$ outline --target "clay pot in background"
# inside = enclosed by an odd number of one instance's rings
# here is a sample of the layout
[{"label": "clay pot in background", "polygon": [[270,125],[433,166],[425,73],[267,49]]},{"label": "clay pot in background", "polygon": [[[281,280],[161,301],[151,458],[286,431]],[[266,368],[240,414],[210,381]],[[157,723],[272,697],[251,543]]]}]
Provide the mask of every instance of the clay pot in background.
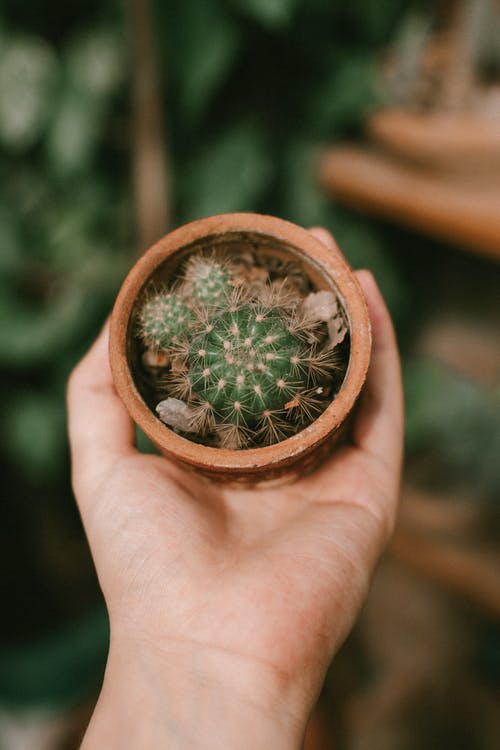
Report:
[{"label": "clay pot in background", "polygon": [[406,160],[410,166],[414,166],[463,179],[474,180],[480,184],[489,183],[500,184],[500,121],[496,118],[482,116],[476,113],[456,112],[439,112],[421,113],[397,109],[386,109],[376,113],[367,121],[367,133],[374,142],[392,154]]},{"label": "clay pot in background", "polygon": [[[164,237],[146,252],[129,273],[118,295],[112,315],[110,333],[110,361],[116,388],[132,418],[165,456],[190,469],[214,480],[248,485],[285,479],[290,480],[311,470],[328,454],[344,432],[365,380],[370,357],[371,333],[368,311],[360,286],[340,251],[329,248],[303,228],[278,218],[248,213],[219,215],[199,220],[179,228]],[[345,376],[337,396],[315,421],[300,432],[279,443],[259,448],[235,450],[205,446],[180,436],[160,421],[141,393],[138,375],[139,351],[134,329],[134,322],[139,300],[144,289],[151,281],[165,282],[172,278],[189,254],[204,249],[221,247],[239,250],[246,245],[258,252],[261,247],[269,254],[298,261],[316,290],[334,290],[344,310],[349,330],[349,359]]]}]

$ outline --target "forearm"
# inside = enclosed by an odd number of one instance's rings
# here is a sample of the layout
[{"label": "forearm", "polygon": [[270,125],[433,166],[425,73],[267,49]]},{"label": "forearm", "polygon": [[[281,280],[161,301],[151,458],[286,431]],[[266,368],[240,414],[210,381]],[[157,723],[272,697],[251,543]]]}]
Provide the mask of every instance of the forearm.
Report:
[{"label": "forearm", "polygon": [[230,667],[222,658],[218,673],[212,673],[211,665],[198,655],[188,659],[181,657],[153,659],[146,653],[132,655],[112,647],[100,697],[82,745],[82,750],[136,750],[167,748],[171,750],[223,750],[257,750],[271,747],[275,750],[297,750],[302,747],[306,718],[291,708],[289,696],[266,678],[261,680],[257,668],[242,665],[242,674],[237,681],[233,662]]}]

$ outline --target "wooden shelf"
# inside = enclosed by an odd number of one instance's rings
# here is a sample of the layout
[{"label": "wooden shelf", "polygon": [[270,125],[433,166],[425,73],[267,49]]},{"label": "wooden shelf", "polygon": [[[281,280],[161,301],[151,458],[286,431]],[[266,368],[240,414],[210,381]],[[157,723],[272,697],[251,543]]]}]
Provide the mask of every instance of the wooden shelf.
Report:
[{"label": "wooden shelf", "polygon": [[500,622],[500,556],[497,551],[485,550],[477,546],[448,542],[399,528],[388,546],[388,553],[394,558],[481,609],[486,615]]},{"label": "wooden shelf", "polygon": [[500,181],[500,121],[493,117],[479,116],[473,113],[457,113],[445,112],[421,113],[400,109],[389,109],[377,112],[367,121],[367,134],[373,142],[393,154],[413,162],[417,165],[462,176],[480,183],[493,177]]},{"label": "wooden shelf", "polygon": [[319,162],[319,179],[324,189],[337,200],[364,212],[378,216],[448,242],[462,248],[500,260],[500,176],[493,175],[481,181],[466,176],[433,171],[411,164],[400,158],[379,150],[374,146],[345,145],[333,148],[325,152]]}]

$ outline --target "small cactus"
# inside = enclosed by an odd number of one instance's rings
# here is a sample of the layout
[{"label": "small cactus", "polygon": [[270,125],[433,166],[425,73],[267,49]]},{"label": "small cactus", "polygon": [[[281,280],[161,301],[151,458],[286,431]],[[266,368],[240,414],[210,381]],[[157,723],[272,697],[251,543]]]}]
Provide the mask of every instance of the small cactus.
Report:
[{"label": "small cactus", "polygon": [[212,306],[218,305],[230,292],[231,287],[230,284],[231,278],[226,264],[219,262],[213,257],[206,257],[198,255],[194,255],[189,260],[185,269],[184,278],[186,287],[191,289],[193,298],[201,305]]},{"label": "small cactus", "polygon": [[138,314],[140,335],[145,346],[165,350],[169,366],[165,368],[163,395],[168,399],[168,409],[158,405],[157,411],[168,424],[177,427],[169,415],[175,413],[175,399],[179,404],[184,426],[189,413],[189,428],[184,433],[195,434],[199,440],[224,447],[235,448],[272,444],[288,437],[309,424],[323,411],[331,397],[332,381],[336,368],[335,358],[328,344],[327,325],[301,312],[299,299],[291,300],[289,294],[284,294],[286,279],[269,281],[248,287],[232,274],[230,265],[213,257],[195,255],[188,261],[181,284],[175,292],[161,291],[145,300]]},{"label": "small cactus", "polygon": [[139,313],[139,322],[140,334],[147,347],[156,350],[167,350],[174,344],[184,337],[194,317],[191,309],[186,305],[177,293],[163,291],[155,294],[144,302]]}]

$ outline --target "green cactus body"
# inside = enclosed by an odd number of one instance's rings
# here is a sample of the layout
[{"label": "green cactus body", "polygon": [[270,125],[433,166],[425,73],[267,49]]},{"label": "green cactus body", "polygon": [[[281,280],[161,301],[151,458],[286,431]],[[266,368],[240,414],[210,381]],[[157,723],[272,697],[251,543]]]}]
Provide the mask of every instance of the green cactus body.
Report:
[{"label": "green cactus body", "polygon": [[198,304],[209,306],[219,305],[230,293],[232,288],[231,283],[231,276],[226,266],[210,257],[196,256],[191,258],[187,266],[185,274],[185,279],[188,284],[192,285],[192,296]]},{"label": "green cactus body", "polygon": [[191,384],[194,392],[211,406],[213,410],[221,415],[225,422],[243,426],[253,429],[267,420],[271,415],[286,414],[285,406],[296,394],[305,391],[309,385],[307,370],[308,351],[302,339],[288,330],[287,319],[277,310],[267,310],[257,303],[248,302],[242,305],[235,311],[221,314],[192,340],[188,356],[188,362]]},{"label": "green cactus body", "polygon": [[185,337],[194,319],[194,315],[192,311],[176,293],[160,292],[145,301],[139,315],[139,323],[142,337],[147,346],[157,349],[167,349]]}]

